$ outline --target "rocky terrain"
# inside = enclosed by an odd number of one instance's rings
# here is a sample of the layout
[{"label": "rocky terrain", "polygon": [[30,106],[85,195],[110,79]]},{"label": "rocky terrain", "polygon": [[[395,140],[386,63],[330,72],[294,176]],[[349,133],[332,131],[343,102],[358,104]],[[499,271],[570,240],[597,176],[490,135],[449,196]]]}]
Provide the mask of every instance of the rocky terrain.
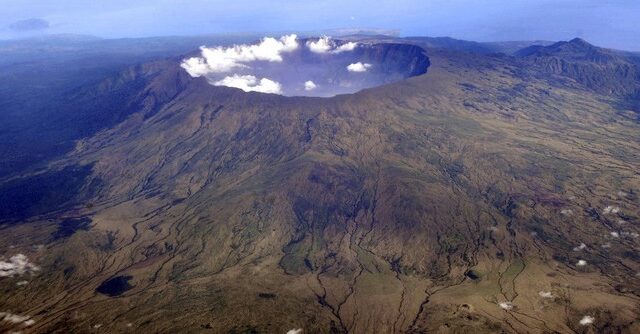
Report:
[{"label": "rocky terrain", "polygon": [[121,332],[285,333],[299,328],[306,333],[630,333],[640,331],[640,130],[634,94],[639,88],[636,63],[622,55],[577,40],[522,50],[513,55],[471,52],[425,45],[414,39],[403,42],[425,48],[430,66],[425,74],[351,94],[332,97],[290,97],[212,86],[204,77],[192,78],[174,58],[138,65],[78,93],[78,100],[87,99],[122,116],[111,125],[76,142],[73,150],[41,167],[0,178],[0,292],[0,330],[44,333]]}]

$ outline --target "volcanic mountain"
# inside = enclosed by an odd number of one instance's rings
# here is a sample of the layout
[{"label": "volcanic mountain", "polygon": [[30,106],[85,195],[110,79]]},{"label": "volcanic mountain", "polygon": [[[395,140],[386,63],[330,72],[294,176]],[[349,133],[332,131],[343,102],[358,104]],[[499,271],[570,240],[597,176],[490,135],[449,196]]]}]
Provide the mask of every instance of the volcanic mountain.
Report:
[{"label": "volcanic mountain", "polygon": [[[121,112],[116,122],[76,142],[75,149],[41,167],[5,177],[0,184],[1,213],[0,254],[5,254],[0,280],[0,329],[45,332],[151,332],[280,333],[300,329],[306,333],[497,333],[639,332],[640,328],[640,238],[640,177],[640,125],[628,95],[639,88],[626,61],[610,51],[573,41],[525,50],[513,56],[425,47],[429,65],[426,73],[351,94],[329,97],[290,97],[212,85],[205,77],[191,77],[180,65],[182,56],[136,66],[77,94],[77,100]],[[597,73],[607,73],[607,89],[596,83]]]},{"label": "volcanic mountain", "polygon": [[577,38],[567,42],[560,42],[547,46],[531,46],[516,52],[516,56],[522,57],[535,63],[541,72],[559,75],[573,79],[591,89],[603,94],[621,96],[636,99],[640,98],[640,68],[640,60],[636,57],[625,55],[615,51],[596,47],[581,39]]}]

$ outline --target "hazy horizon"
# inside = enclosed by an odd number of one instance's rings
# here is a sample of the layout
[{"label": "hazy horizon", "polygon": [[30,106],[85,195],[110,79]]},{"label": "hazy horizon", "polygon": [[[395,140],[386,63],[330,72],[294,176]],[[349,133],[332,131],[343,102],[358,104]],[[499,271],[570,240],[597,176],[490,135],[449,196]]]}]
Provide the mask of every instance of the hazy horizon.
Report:
[{"label": "hazy horizon", "polygon": [[76,0],[63,1],[55,0],[44,2],[29,0],[18,3],[0,0],[3,10],[0,14],[0,39],[10,39],[57,34],[76,34],[91,35],[103,38],[128,38],[170,36],[185,36],[240,33],[319,32],[342,29],[375,29],[385,33],[393,32],[401,36],[449,37],[480,42],[538,40],[559,41],[579,37],[599,46],[632,51],[640,51],[640,28],[634,23],[640,15],[640,2],[621,0],[608,1],[584,0],[501,1],[443,0],[421,1],[412,0],[378,1],[374,7],[364,1],[343,2],[330,0],[310,4],[287,0],[279,0],[266,3],[254,1],[238,1],[232,2],[196,0],[187,3],[167,0],[111,1],[107,3],[87,3]]}]

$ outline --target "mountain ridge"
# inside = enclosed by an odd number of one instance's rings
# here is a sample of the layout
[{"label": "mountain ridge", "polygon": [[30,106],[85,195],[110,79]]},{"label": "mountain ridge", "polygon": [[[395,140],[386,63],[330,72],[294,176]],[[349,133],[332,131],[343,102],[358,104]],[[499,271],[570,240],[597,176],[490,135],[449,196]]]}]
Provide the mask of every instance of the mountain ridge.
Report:
[{"label": "mountain ridge", "polygon": [[588,88],[599,92],[633,99],[637,99],[640,89],[640,64],[632,58],[623,54],[594,46],[582,39],[576,38],[567,42],[558,42],[549,46],[532,46],[516,52],[517,57],[533,62],[541,71],[552,74],[571,78]]}]

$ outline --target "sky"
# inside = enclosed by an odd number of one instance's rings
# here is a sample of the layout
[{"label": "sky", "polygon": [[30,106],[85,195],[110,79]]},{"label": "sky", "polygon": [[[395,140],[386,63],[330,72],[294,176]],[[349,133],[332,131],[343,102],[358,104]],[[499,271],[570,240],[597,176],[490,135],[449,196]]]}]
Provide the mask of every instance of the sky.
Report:
[{"label": "sky", "polygon": [[291,0],[249,1],[191,0],[187,1],[163,0],[0,0],[0,39],[18,38],[43,34],[87,34],[107,38],[238,33],[261,33],[318,32],[337,29],[379,29],[383,31],[397,32],[402,36],[447,36],[462,39],[480,41],[538,40],[568,40],[578,36],[596,45],[640,52],[640,0],[381,0],[375,1],[321,0],[313,1]]}]

